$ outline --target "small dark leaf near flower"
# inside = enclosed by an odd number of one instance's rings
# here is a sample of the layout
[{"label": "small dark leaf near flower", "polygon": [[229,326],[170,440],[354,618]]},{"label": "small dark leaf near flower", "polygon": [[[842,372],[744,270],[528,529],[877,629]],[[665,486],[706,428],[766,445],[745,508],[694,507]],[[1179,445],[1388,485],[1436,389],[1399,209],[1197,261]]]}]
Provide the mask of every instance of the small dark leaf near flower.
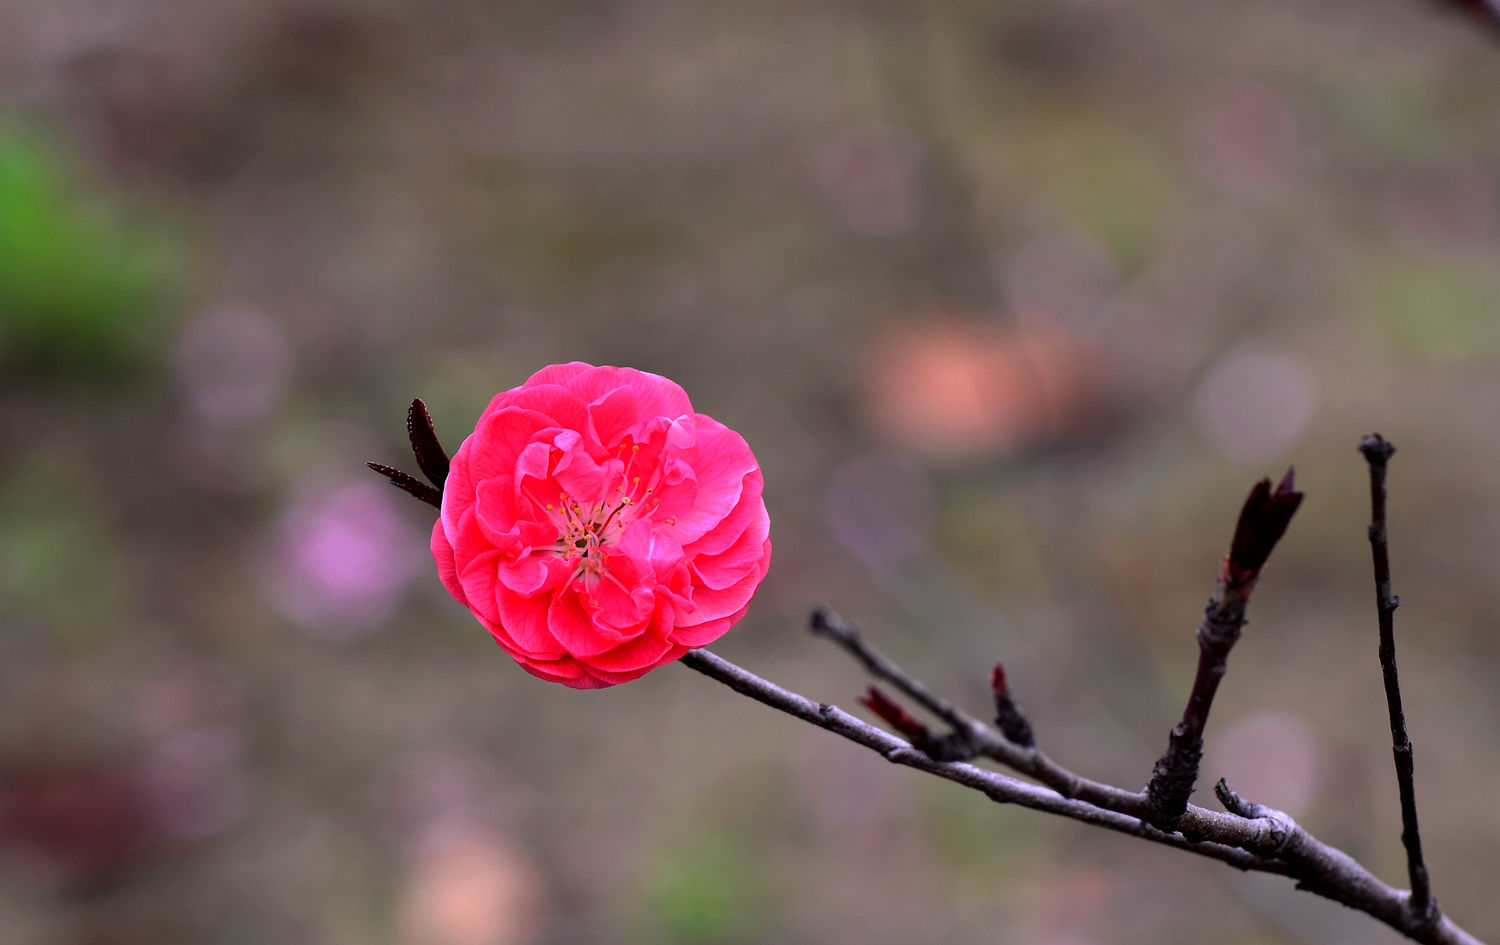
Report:
[{"label": "small dark leaf near flower", "polygon": [[367,467],[387,478],[392,484],[418,499],[441,510],[442,496],[440,491],[408,474],[392,467],[374,462],[366,462]]},{"label": "small dark leaf near flower", "polygon": [[1270,554],[1285,532],[1292,517],[1302,502],[1303,493],[1295,491],[1294,470],[1290,468],[1273,492],[1269,479],[1263,479],[1253,487],[1242,508],[1224,571],[1225,582],[1232,590],[1247,591],[1253,586]]},{"label": "small dark leaf near flower", "polygon": [[449,458],[436,436],[429,413],[424,402],[414,398],[408,412],[407,425],[408,435],[418,464],[421,470],[437,489],[441,490],[446,482],[450,463]]}]

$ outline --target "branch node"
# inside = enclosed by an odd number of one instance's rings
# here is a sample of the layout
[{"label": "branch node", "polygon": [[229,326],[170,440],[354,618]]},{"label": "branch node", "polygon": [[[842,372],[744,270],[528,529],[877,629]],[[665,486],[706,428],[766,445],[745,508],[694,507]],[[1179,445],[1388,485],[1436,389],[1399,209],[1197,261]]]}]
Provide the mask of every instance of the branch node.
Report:
[{"label": "branch node", "polygon": [[1267,835],[1270,841],[1269,854],[1278,857],[1283,856],[1297,830],[1297,826],[1290,816],[1279,810],[1247,800],[1236,793],[1228,785],[1226,779],[1222,778],[1215,785],[1215,794],[1227,811],[1243,819],[1264,821]]}]

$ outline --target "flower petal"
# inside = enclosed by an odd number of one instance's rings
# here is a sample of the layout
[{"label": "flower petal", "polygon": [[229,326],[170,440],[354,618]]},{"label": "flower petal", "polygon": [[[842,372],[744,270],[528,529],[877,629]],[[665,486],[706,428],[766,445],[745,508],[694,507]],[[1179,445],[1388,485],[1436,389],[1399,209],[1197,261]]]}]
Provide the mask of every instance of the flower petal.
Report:
[{"label": "flower petal", "polygon": [[430,546],[438,571],[441,582],[454,598],[467,606],[467,601],[461,584],[458,579],[453,549],[446,537],[441,519],[434,523],[430,542]]},{"label": "flower petal", "polygon": [[763,547],[767,540],[769,529],[769,519],[762,505],[757,502],[759,514],[753,518],[734,543],[720,553],[713,555],[698,554],[691,558],[691,567],[699,583],[708,588],[721,589],[731,586],[747,573],[754,570],[764,555]]},{"label": "flower petal", "polygon": [[636,399],[638,418],[659,417],[675,418],[693,413],[690,400],[680,386],[661,376],[629,368],[604,366],[591,368],[573,375],[563,382],[570,390],[586,402],[593,404],[622,388],[630,391]]},{"label": "flower petal", "polygon": [[584,603],[583,595],[570,588],[565,588],[552,596],[545,619],[550,633],[572,657],[587,659],[618,646],[640,633],[640,629],[630,628],[623,629],[601,626],[593,619],[591,611]]},{"label": "flower petal", "polygon": [[532,659],[555,660],[567,654],[564,645],[549,631],[548,612],[551,601],[550,595],[538,595],[526,597],[502,589],[496,594],[501,624],[513,643],[513,649]]},{"label": "flower petal", "polygon": [[692,595],[694,612],[683,620],[684,626],[694,626],[732,613],[744,607],[755,593],[769,565],[770,542],[763,542],[763,556],[760,566],[746,574],[741,580],[726,588],[720,589],[698,586],[694,586]]}]

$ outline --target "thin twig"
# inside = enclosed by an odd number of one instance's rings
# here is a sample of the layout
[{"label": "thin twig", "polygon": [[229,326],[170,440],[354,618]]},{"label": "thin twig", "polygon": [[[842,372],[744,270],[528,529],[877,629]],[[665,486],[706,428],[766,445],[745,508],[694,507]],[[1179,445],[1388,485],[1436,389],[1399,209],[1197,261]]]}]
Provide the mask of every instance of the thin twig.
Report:
[{"label": "thin twig", "polygon": [[1377,433],[1372,433],[1361,440],[1359,447],[1369,467],[1371,502],[1371,522],[1367,531],[1372,551],[1379,629],[1379,657],[1385,689],[1402,816],[1402,842],[1406,852],[1411,888],[1411,908],[1430,922],[1438,916],[1438,907],[1431,895],[1429,875],[1422,852],[1414,788],[1414,766],[1413,749],[1407,733],[1398,676],[1393,615],[1400,602],[1391,589],[1386,510],[1388,463],[1396,448]]}]

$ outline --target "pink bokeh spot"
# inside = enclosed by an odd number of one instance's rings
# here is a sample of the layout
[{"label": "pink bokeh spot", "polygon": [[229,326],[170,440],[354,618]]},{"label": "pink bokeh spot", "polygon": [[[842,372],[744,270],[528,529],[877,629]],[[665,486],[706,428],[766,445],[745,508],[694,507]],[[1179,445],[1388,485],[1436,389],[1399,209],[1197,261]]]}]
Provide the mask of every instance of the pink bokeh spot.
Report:
[{"label": "pink bokeh spot", "polygon": [[771,548],[761,469],[742,436],[694,409],[683,389],[663,377],[627,368],[596,367],[576,362],[544,368],[520,386],[496,395],[453,458],[431,546],[442,582],[529,674],[575,688],[602,688],[631,680],[716,639],[742,618],[769,565]]},{"label": "pink bokeh spot", "polygon": [[286,513],[280,525],[270,579],[272,595],[282,610],[310,631],[337,640],[370,631],[390,616],[416,572],[417,561],[407,550],[412,545],[410,529],[387,490],[375,484],[361,482],[316,489]]}]

